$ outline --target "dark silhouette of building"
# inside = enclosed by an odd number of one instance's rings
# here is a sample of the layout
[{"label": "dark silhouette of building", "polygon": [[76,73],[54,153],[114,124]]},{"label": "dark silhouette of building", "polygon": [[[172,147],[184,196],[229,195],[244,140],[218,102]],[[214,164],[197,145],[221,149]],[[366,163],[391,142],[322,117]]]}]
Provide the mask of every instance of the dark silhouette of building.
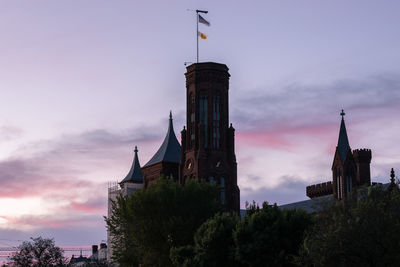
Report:
[{"label": "dark silhouette of building", "polygon": [[[187,179],[203,180],[218,185],[218,197],[227,210],[233,210],[239,213],[240,193],[237,183],[237,166],[234,145],[234,128],[229,123],[229,101],[228,94],[230,73],[229,75],[227,65],[209,62],[206,63],[196,63],[187,67],[186,78],[187,120],[187,131],[184,126],[181,136],[182,149],[175,135],[173,125],[172,112],[170,112],[168,131],[162,144],[156,153],[144,166],[140,167],[136,147],[134,160],[131,169],[126,177],[119,183],[119,187],[114,185],[109,189],[113,196],[119,192],[128,193],[137,189],[139,184],[146,187],[163,177],[174,179],[183,185]],[[129,192],[125,189],[133,188]]]},{"label": "dark silhouette of building", "polygon": [[237,165],[234,146],[234,128],[229,123],[229,99],[228,95],[229,87],[229,78],[228,67],[223,64],[208,62],[193,64],[187,67],[186,78],[186,97],[187,111],[186,121],[187,129],[184,128],[181,135],[182,152],[180,162],[180,183],[184,184],[187,179],[191,179],[204,180],[212,183],[216,183],[219,189],[219,196],[221,203],[225,205],[228,210],[232,210],[239,211],[239,207],[240,193],[237,184]]},{"label": "dark silhouette of building", "polygon": [[181,147],[178,141],[174,132],[173,125],[172,112],[170,112],[169,123],[167,134],[162,144],[158,150],[150,160],[142,167],[142,171],[144,179],[144,186],[146,187],[150,184],[154,182],[161,177],[168,177],[175,180],[178,180],[179,171],[179,167],[181,152]]},{"label": "dark silhouette of building", "polygon": [[307,197],[314,198],[333,194],[335,200],[342,200],[351,194],[353,191],[362,186],[371,186],[370,170],[371,154],[371,149],[357,149],[352,151],[349,144],[344,118],[345,113],[344,113],[343,109],[340,115],[342,116],[337,147],[336,148],[332,168],[332,182],[329,182],[307,186],[306,191]]}]

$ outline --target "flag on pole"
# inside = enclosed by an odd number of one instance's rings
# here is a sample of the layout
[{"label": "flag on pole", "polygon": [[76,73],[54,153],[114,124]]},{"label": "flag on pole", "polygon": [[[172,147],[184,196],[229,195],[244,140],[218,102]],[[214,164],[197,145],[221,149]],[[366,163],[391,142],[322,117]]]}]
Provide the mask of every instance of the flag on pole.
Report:
[{"label": "flag on pole", "polygon": [[205,33],[198,32],[198,35],[201,39],[206,40],[207,40],[207,35],[203,34]]},{"label": "flag on pole", "polygon": [[208,26],[210,26],[210,23],[199,14],[198,17],[199,15],[199,22]]}]

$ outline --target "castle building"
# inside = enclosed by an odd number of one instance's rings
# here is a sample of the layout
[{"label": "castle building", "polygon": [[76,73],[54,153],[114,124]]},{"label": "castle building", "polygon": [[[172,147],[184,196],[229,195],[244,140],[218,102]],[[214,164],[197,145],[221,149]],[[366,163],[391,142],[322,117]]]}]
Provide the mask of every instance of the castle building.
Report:
[{"label": "castle building", "polygon": [[307,186],[306,193],[308,197],[313,198],[329,195],[333,194],[335,200],[340,201],[351,195],[353,191],[362,186],[371,186],[370,170],[371,154],[371,149],[357,149],[352,151],[349,144],[344,118],[345,114],[342,109],[341,116],[341,122],[338,141],[334,156],[332,167],[332,181],[326,182],[324,183]]},{"label": "castle building", "polygon": [[231,123],[229,126],[229,100],[228,96],[229,86],[229,78],[228,67],[223,64],[208,62],[193,64],[187,67],[186,78],[186,121],[187,129],[184,128],[181,133],[182,152],[180,162],[180,171],[179,180],[182,185],[188,179],[195,179],[208,181],[212,183],[216,183],[219,189],[219,198],[222,204],[229,210],[239,211],[240,192],[237,183],[237,165],[234,146],[234,129]]},{"label": "castle building", "polygon": [[[166,177],[176,180],[183,186],[188,179],[201,180],[216,184],[218,188],[218,197],[225,209],[239,212],[240,204],[240,193],[237,183],[237,165],[234,146],[234,129],[229,122],[229,99],[228,95],[230,74],[227,65],[210,62],[193,64],[187,67],[186,78],[186,126],[181,133],[181,145],[177,140],[173,126],[172,111],[170,113],[167,133],[160,147],[150,160],[142,168],[140,165],[136,146],[134,152],[134,158],[129,172],[121,182],[110,185],[108,191],[108,216],[111,215],[111,203],[120,195],[126,196],[141,188],[145,188],[154,183],[161,177]],[[112,237],[108,232],[108,258],[109,262],[112,255]]]}]

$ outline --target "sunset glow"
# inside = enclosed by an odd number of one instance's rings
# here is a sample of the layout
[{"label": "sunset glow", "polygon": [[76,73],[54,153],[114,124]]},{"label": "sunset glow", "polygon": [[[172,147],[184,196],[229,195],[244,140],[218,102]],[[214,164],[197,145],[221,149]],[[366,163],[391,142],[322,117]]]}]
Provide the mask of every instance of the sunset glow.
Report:
[{"label": "sunset glow", "polygon": [[256,1],[233,4],[229,1],[154,1],[150,3],[134,1],[6,1],[2,3],[0,21],[0,165],[0,237],[21,241],[36,235],[47,235],[55,238],[60,245],[84,245],[97,244],[107,236],[103,217],[107,211],[107,182],[122,180],[129,170],[133,156],[133,147],[137,145],[142,166],[152,157],[161,143],[167,130],[169,111],[173,113],[175,134],[180,142],[180,132],[186,123],[185,62],[195,62],[195,27],[192,13],[185,10],[203,8],[209,11],[207,18],[212,23],[205,33],[209,40],[200,42],[200,60],[224,63],[229,67],[230,79],[229,97],[230,121],[235,129],[238,182],[241,192],[241,206],[253,200],[282,204],[306,199],[305,188],[308,184],[324,182],[331,178],[331,168],[339,131],[341,108],[347,112],[345,118],[351,149],[372,148],[371,181],[388,182],[390,167],[400,174],[400,158],[398,140],[400,129],[400,63],[399,1],[334,1],[330,2]]}]

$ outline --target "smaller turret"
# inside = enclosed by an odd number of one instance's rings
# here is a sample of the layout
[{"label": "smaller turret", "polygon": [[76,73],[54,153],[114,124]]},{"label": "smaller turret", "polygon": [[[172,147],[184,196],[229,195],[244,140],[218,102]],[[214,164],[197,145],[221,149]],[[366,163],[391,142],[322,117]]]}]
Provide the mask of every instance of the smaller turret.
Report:
[{"label": "smaller turret", "polygon": [[353,150],[353,156],[356,166],[356,181],[358,186],[360,186],[364,185],[369,186],[371,185],[370,168],[370,164],[372,156],[371,151],[370,149],[355,149],[357,150]]}]

